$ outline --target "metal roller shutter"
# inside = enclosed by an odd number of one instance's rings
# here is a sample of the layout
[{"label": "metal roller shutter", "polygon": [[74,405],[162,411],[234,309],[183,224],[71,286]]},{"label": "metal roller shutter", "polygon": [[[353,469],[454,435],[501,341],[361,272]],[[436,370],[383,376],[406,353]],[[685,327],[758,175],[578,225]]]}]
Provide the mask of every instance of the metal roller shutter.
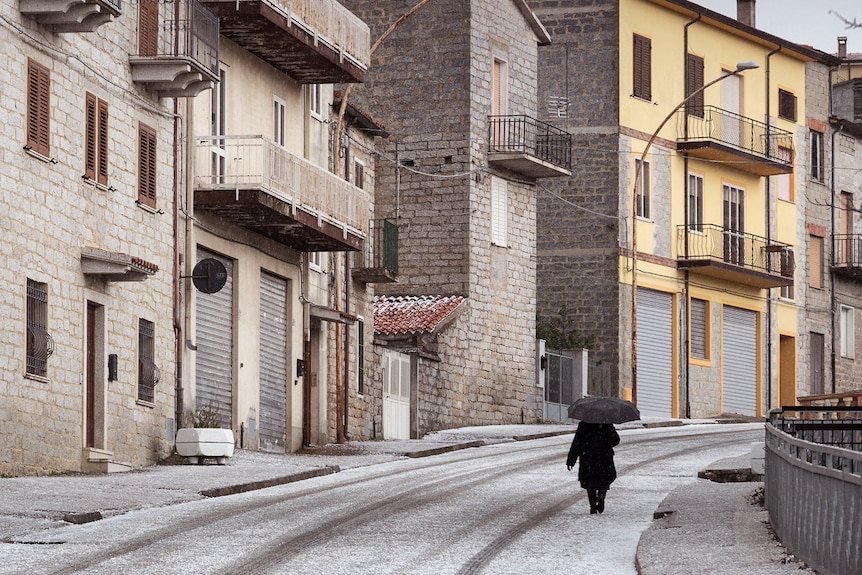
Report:
[{"label": "metal roller shutter", "polygon": [[286,396],[288,343],[287,316],[287,281],[262,271],[260,289],[260,408],[259,422],[261,449],[284,453],[286,437]]},{"label": "metal roller shutter", "polygon": [[722,347],[723,369],[723,412],[757,416],[757,312],[728,306],[723,306],[723,343]]},{"label": "metal roller shutter", "polygon": [[227,271],[227,280],[225,286],[219,291],[213,294],[197,293],[196,316],[197,347],[196,360],[196,405],[198,409],[212,405],[218,410],[220,427],[232,430],[232,362],[233,316],[232,310],[233,294],[232,278],[233,272],[232,261],[209,252],[198,249],[198,260],[209,258],[219,259]]},{"label": "metal roller shutter", "polygon": [[637,348],[637,405],[642,415],[649,416],[672,417],[673,360],[673,320],[672,295],[639,287],[637,295],[637,323],[638,327]]}]

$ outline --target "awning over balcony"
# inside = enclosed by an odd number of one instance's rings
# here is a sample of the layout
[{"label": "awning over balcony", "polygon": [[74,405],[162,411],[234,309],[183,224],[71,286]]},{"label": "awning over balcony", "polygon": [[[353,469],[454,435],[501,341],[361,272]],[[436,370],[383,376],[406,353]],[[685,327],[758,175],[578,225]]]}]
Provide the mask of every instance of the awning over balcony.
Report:
[{"label": "awning over balcony", "polygon": [[677,266],[681,269],[687,269],[693,273],[761,289],[789,286],[793,285],[795,267],[794,254],[792,246],[757,236],[726,229],[717,225],[703,225],[696,228],[685,226],[678,226],[678,254]]},{"label": "awning over balcony", "polygon": [[688,156],[722,163],[732,168],[762,176],[768,176],[792,173],[794,151],[792,133],[713,106],[706,106],[696,109],[681,109],[679,113],[679,129],[677,149]]},{"label": "awning over balcony", "polygon": [[195,152],[195,209],[212,213],[234,224],[302,252],[363,250],[372,202],[369,193],[274,144],[261,136],[224,136],[200,139]]},{"label": "awning over balcony", "polygon": [[335,0],[203,0],[203,4],[220,18],[221,34],[301,83],[349,83],[362,82],[370,57],[370,30],[366,24]]}]

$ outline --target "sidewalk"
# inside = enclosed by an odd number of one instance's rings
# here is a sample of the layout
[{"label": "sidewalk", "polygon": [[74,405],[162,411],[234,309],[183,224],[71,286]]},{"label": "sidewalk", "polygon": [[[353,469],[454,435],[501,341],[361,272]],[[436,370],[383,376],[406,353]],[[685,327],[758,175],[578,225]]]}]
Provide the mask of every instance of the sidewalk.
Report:
[{"label": "sidewalk", "polygon": [[[164,506],[294,482],[343,470],[411,457],[433,456],[442,452],[496,443],[523,440],[575,432],[574,424],[471,427],[439,432],[420,440],[353,442],[310,449],[300,454],[284,455],[238,450],[226,465],[187,465],[177,461],[119,474],[0,478],[0,542],[9,542],[26,534],[74,523],[83,523],[146,508]],[[712,575],[799,575],[801,566],[787,558],[783,548],[771,537],[764,508],[749,501],[762,485],[758,482],[718,483],[698,478],[695,483],[671,492],[656,511],[656,520],[641,536],[636,558],[639,575],[682,575],[708,573]],[[750,467],[748,458],[717,462],[709,468],[715,470]],[[682,424],[676,421],[651,423],[646,425]],[[622,428],[642,426],[638,423],[618,427]]]}]

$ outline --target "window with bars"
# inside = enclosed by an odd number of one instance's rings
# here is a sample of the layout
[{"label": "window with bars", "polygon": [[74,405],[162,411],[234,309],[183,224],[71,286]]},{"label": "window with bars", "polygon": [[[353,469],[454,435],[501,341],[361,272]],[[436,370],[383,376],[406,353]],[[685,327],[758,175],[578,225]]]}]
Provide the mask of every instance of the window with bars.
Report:
[{"label": "window with bars", "polygon": [[779,88],[778,99],[778,117],[795,122],[797,119],[797,98],[793,93]]},{"label": "window with bars", "polygon": [[160,378],[160,372],[155,363],[154,353],[155,349],[154,332],[154,323],[144,319],[139,319],[138,367],[138,400],[149,402],[154,402],[154,389]]},{"label": "window with bars", "polygon": [[633,34],[633,96],[646,100],[651,100],[651,40],[637,34]]},{"label": "window with bars", "polygon": [[701,233],[703,232],[703,212],[704,178],[699,175],[690,173],[688,177],[688,213],[687,217],[688,229],[690,231]]},{"label": "window with bars", "polygon": [[156,208],[157,188],[156,184],[157,180],[156,173],[157,169],[156,156],[156,131],[145,124],[141,123],[139,127],[138,138],[139,136],[139,179],[138,202],[149,207]]},{"label": "window with bars", "polygon": [[48,299],[47,284],[28,279],[27,283],[26,310],[26,374],[41,377],[47,377],[47,360],[54,352],[54,343],[47,329]]},{"label": "window with bars", "polygon": [[695,298],[691,298],[690,303],[690,356],[694,359],[709,360],[709,302],[705,300]]},{"label": "window with bars", "polygon": [[26,148],[47,157],[50,153],[50,71],[44,66],[29,58],[28,63],[27,98],[27,119]]},{"label": "window with bars", "polygon": [[695,116],[700,118],[704,118],[704,94],[702,89],[704,85],[704,58],[692,54],[688,54],[687,59],[686,82],[686,97],[692,96],[686,105],[686,113],[691,116]]},{"label": "window with bars", "polygon": [[637,183],[636,202],[636,215],[641,218],[650,219],[650,163],[644,160],[641,166],[641,159],[635,159],[635,172],[637,175],[639,166],[640,168],[639,179]]},{"label": "window with bars", "polygon": [[85,150],[85,177],[102,185],[107,185],[108,175],[108,103],[87,92],[85,113],[86,121]]},{"label": "window with bars", "polygon": [[824,133],[812,130],[810,133],[810,177],[814,180],[820,182],[824,182]]}]

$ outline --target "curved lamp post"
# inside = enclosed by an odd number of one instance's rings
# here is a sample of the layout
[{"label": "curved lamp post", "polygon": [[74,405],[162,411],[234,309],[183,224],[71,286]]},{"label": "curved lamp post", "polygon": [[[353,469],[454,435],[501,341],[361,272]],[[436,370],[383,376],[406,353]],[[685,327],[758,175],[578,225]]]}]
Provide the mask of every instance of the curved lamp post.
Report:
[{"label": "curved lamp post", "polygon": [[637,404],[637,260],[637,232],[636,228],[637,216],[637,195],[643,164],[652,145],[659,133],[678,110],[707,88],[726,79],[731,76],[737,75],[744,71],[759,68],[759,63],[752,61],[738,63],[735,70],[727,72],[702,86],[688,95],[671,110],[651,135],[641,155],[636,167],[631,198],[632,202],[632,246],[631,250],[632,270],[631,316],[631,353],[632,401]]}]

